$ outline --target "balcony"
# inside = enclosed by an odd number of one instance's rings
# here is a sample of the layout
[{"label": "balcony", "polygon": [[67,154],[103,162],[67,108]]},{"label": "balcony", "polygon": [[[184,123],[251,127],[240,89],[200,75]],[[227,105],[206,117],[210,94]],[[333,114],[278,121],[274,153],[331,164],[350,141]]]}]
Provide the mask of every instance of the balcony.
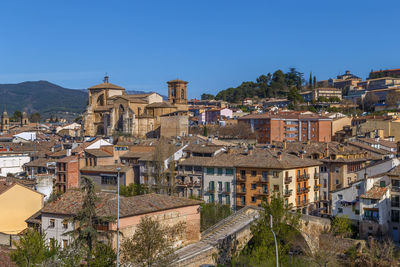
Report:
[{"label": "balcony", "polygon": [[256,195],[261,196],[268,196],[269,194],[269,192],[267,191],[262,190],[258,190],[258,193],[257,191]]},{"label": "balcony", "polygon": [[284,183],[287,184],[293,183],[292,182],[292,177],[291,176],[289,177],[285,177]]},{"label": "balcony", "polygon": [[245,195],[246,194],[246,190],[244,189],[240,189],[242,190],[238,190],[236,193],[236,194],[241,195]]},{"label": "balcony", "polygon": [[307,181],[310,177],[310,175],[308,174],[302,174],[298,176],[297,177],[297,182]]},{"label": "balcony", "polygon": [[284,196],[287,197],[291,196],[292,195],[292,191],[294,190],[290,189],[292,190],[285,190],[284,192]]},{"label": "balcony", "polygon": [[375,216],[368,215],[365,215],[362,217],[363,219],[364,220],[379,222],[379,215]]},{"label": "balcony", "polygon": [[320,178],[320,174],[319,173],[315,173],[314,175],[314,179],[319,179]]},{"label": "balcony", "polygon": [[213,193],[211,194],[215,193],[215,188],[208,188],[206,191],[209,193]]},{"label": "balcony", "polygon": [[322,184],[317,184],[315,185],[314,186],[314,191],[316,191],[320,189],[321,185]]},{"label": "balcony", "polygon": [[297,202],[297,206],[307,206],[305,205],[309,204],[309,199],[305,200],[303,200],[299,202],[297,200],[296,204]]},{"label": "balcony", "polygon": [[297,194],[304,194],[309,192],[310,191],[310,187],[309,186],[307,187],[297,188]]},{"label": "balcony", "polygon": [[258,183],[268,183],[268,179],[266,178],[259,178],[258,181]]},{"label": "balcony", "polygon": [[239,175],[241,176],[237,176],[237,181],[241,182],[245,182],[246,180],[246,176],[244,175]]},{"label": "balcony", "polygon": [[226,195],[231,193],[230,188],[220,188],[219,190],[218,188],[218,193],[223,194],[225,194]]},{"label": "balcony", "polygon": [[398,186],[393,186],[392,184],[391,191],[394,192],[400,192],[400,187]]},{"label": "balcony", "polygon": [[391,207],[395,207],[400,208],[400,202],[398,201],[391,201]]}]

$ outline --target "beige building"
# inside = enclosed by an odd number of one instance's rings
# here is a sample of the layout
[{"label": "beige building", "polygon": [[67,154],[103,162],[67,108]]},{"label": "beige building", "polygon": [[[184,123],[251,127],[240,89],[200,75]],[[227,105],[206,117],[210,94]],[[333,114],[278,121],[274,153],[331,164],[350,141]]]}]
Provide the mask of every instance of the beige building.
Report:
[{"label": "beige building", "polygon": [[156,93],[140,94],[132,95],[126,94],[125,89],[109,82],[107,75],[103,83],[88,88],[89,94],[89,102],[84,120],[84,130],[85,136],[107,135],[111,135],[115,133],[120,133],[143,137],[155,137],[159,136],[160,126],[160,116],[166,114],[179,110],[187,110],[187,82],[179,80],[168,81],[169,98],[167,102],[162,100],[162,96]]},{"label": "beige building", "polygon": [[160,121],[161,131],[160,136],[163,137],[184,136],[188,136],[189,123],[189,119],[186,111],[179,112],[178,110],[178,112],[174,112],[160,116]]},{"label": "beige building", "polygon": [[317,100],[321,97],[329,98],[332,97],[336,97],[342,100],[342,90],[338,88],[314,88],[312,92],[313,96],[313,100]]},{"label": "beige building", "polygon": [[26,228],[26,224],[25,220],[41,209],[43,205],[43,199],[44,195],[20,184],[15,182],[0,181],[0,232],[7,234],[18,234]]}]

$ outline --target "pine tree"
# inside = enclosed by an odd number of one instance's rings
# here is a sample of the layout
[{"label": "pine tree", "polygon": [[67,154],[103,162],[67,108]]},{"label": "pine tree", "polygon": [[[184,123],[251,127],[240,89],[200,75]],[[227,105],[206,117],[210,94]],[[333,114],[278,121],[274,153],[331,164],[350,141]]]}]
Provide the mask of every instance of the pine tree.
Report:
[{"label": "pine tree", "polygon": [[317,86],[316,76],[314,76],[313,79],[313,88],[316,88]]},{"label": "pine tree", "polygon": [[308,84],[309,89],[312,89],[312,80],[313,82],[312,77],[312,72],[310,72],[309,81],[309,86]]}]

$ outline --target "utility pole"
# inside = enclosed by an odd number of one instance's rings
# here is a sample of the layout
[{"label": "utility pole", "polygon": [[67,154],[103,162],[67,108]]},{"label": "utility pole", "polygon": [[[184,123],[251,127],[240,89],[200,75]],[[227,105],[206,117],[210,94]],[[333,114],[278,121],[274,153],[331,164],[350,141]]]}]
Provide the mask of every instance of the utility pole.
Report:
[{"label": "utility pole", "polygon": [[115,169],[118,171],[117,180],[117,251],[116,266],[119,267],[119,194],[120,172],[121,168],[119,167]]},{"label": "utility pole", "polygon": [[270,225],[271,231],[273,234],[275,243],[276,255],[276,267],[279,267],[278,250],[278,248],[276,236],[273,230],[273,218],[271,214],[270,215]]}]

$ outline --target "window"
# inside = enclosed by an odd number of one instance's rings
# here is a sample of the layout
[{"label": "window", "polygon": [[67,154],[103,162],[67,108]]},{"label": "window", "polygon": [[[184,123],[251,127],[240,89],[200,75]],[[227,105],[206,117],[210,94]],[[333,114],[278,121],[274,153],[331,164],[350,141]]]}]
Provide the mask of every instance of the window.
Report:
[{"label": "window", "polygon": [[193,195],[193,189],[189,189],[189,196],[192,197]]},{"label": "window", "polygon": [[246,204],[245,197],[246,196],[242,196],[241,199],[241,205],[244,206]]},{"label": "window", "polygon": [[240,174],[243,178],[246,174],[246,171],[244,170],[240,170]]},{"label": "window", "polygon": [[209,201],[210,203],[214,203],[215,202],[214,195],[215,194],[211,194],[209,197]]},{"label": "window", "polygon": [[273,191],[275,192],[279,192],[279,185],[273,185]]},{"label": "window", "polygon": [[338,213],[343,213],[343,209],[342,208],[338,208]]},{"label": "window", "polygon": [[251,202],[254,203],[256,202],[256,197],[252,196],[251,198]]},{"label": "window", "polygon": [[257,186],[256,184],[251,184],[251,189],[255,190]]},{"label": "window", "polygon": [[201,190],[199,188],[197,191],[197,196],[199,196],[200,198],[201,194]]},{"label": "window", "polygon": [[185,171],[192,171],[192,166],[185,166],[184,170],[185,168]]},{"label": "window", "polygon": [[213,175],[214,173],[214,168],[207,168],[207,174]]},{"label": "window", "polygon": [[377,202],[377,200],[373,199],[371,199],[371,204],[376,204]]},{"label": "window", "polygon": [[62,247],[65,248],[68,246],[68,240],[64,239],[63,239],[62,243]]},{"label": "window", "polygon": [[228,195],[226,196],[225,197],[225,204],[230,205],[230,196]]},{"label": "window", "polygon": [[227,176],[228,175],[233,175],[233,169],[229,168],[225,170]]},{"label": "window", "polygon": [[218,194],[218,203],[221,204],[222,204],[222,194]]},{"label": "window", "polygon": [[230,192],[230,183],[229,182],[225,182],[225,189],[224,187],[225,192]]},{"label": "window", "polygon": [[386,185],[385,181],[380,181],[380,187],[385,187]]},{"label": "window", "polygon": [[223,169],[222,168],[218,168],[217,170],[217,174],[220,175],[224,174],[223,173]]},{"label": "window", "polygon": [[360,214],[360,210],[356,209],[355,210],[355,215],[359,215]]},{"label": "window", "polygon": [[214,181],[210,181],[209,184],[209,189],[210,191],[214,191],[215,187],[214,186]]},{"label": "window", "polygon": [[268,172],[267,171],[263,171],[262,174],[263,181],[264,179],[266,181],[268,176]]},{"label": "window", "polygon": [[68,229],[68,222],[64,221],[63,223],[63,227],[64,229]]},{"label": "window", "polygon": [[341,200],[343,199],[343,195],[339,194],[338,195],[338,199]]},{"label": "window", "polygon": [[257,171],[253,171],[255,170],[251,171],[251,176],[256,176],[257,175]]},{"label": "window", "polygon": [[55,226],[55,219],[50,219],[49,224],[49,228],[54,228]]},{"label": "window", "polygon": [[263,194],[264,193],[268,193],[268,186],[264,184],[265,185],[262,185]]},{"label": "window", "polygon": [[279,176],[279,172],[277,171],[273,171],[272,173],[274,178],[278,178]]},{"label": "window", "polygon": [[218,182],[218,190],[221,191],[222,191],[223,185],[222,187],[222,182]]},{"label": "window", "polygon": [[194,166],[194,171],[199,172],[203,171],[202,170],[202,167],[200,166]]},{"label": "window", "polygon": [[117,183],[117,176],[101,176],[101,184],[105,184],[116,185]]}]

